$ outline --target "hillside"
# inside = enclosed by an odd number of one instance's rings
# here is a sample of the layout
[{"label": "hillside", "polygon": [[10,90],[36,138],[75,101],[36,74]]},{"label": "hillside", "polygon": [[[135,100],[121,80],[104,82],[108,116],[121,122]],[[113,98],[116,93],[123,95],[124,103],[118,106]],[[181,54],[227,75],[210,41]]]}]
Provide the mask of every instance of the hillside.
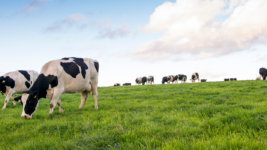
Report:
[{"label": "hillside", "polygon": [[[191,149],[265,149],[267,146],[267,81],[234,81],[232,82],[213,82],[189,84],[156,85],[117,87],[104,87],[98,88],[99,92],[99,101],[98,99],[99,110],[95,110],[93,97],[89,96],[83,109],[78,109],[81,99],[79,94],[63,94],[61,97],[64,113],[59,113],[57,105],[52,116],[48,116],[49,110],[49,100],[43,99],[40,100],[39,106],[32,119],[26,120],[20,117],[23,108],[19,102],[15,107],[10,100],[5,110],[1,110],[0,121],[0,149]],[[4,102],[4,96],[0,95],[1,108]]]}]

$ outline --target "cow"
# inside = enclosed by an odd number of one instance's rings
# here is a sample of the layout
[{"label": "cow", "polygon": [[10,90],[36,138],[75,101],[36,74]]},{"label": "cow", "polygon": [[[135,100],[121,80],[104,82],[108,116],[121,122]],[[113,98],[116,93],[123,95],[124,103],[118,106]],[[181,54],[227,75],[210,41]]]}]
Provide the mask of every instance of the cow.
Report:
[{"label": "cow", "polygon": [[115,83],[114,86],[120,86],[120,83]]},{"label": "cow", "polygon": [[145,84],[147,81],[147,77],[143,76],[145,77],[142,77],[136,78],[135,82],[137,83],[135,84],[139,84],[138,85],[142,83],[142,85],[146,85]]},{"label": "cow", "polygon": [[187,82],[187,76],[182,74],[178,74],[177,77],[177,81],[181,81],[181,83],[185,83],[186,80]]},{"label": "cow", "polygon": [[230,78],[229,81],[236,81],[238,79],[234,78]]},{"label": "cow", "polygon": [[167,76],[164,76],[162,79],[162,84],[165,84],[163,83],[168,82],[168,80]]},{"label": "cow", "polygon": [[7,104],[8,103],[10,98],[13,100],[13,105],[16,105],[13,95],[16,94],[20,94],[24,91],[28,90],[33,84],[37,78],[39,74],[38,72],[31,70],[18,70],[16,71],[10,72],[0,77],[0,90],[2,94],[6,96],[6,98],[4,102],[4,105],[2,109],[5,109]]},{"label": "cow", "polygon": [[196,72],[192,74],[192,77],[191,82],[194,83],[195,83],[195,80],[198,80],[199,82],[199,74]]},{"label": "cow", "polygon": [[131,86],[131,83],[124,83],[123,86]]},{"label": "cow", "polygon": [[153,85],[154,83],[154,76],[149,76],[147,78],[147,82],[151,85],[153,81]]},{"label": "cow", "polygon": [[91,91],[94,98],[95,104],[95,109],[98,109],[97,101],[98,95],[97,87],[98,83],[99,69],[99,62],[90,58],[81,58],[72,57],[68,58],[64,58],[50,61],[43,65],[40,74],[32,86],[28,91],[23,92],[22,96],[16,98],[17,100],[21,100],[22,106],[23,104],[23,109],[21,117],[26,118],[32,118],[33,113],[35,112],[38,106],[40,98],[45,98],[51,100],[50,105],[50,109],[49,114],[52,114],[56,104],[59,106],[59,112],[62,114],[63,110],[61,102],[60,95],[64,93],[81,93],[81,103],[79,107],[81,109],[84,105],[88,95]]},{"label": "cow", "polygon": [[201,79],[201,82],[206,82],[208,80],[206,79]]},{"label": "cow", "polygon": [[225,78],[224,81],[230,81],[230,79],[229,78]]},{"label": "cow", "polygon": [[259,69],[259,73],[261,78],[264,80],[266,80],[267,73],[267,69],[262,67],[262,68]]},{"label": "cow", "polygon": [[166,78],[168,79],[168,83],[169,85],[171,81],[173,84],[173,82],[178,83],[178,76],[176,75],[170,75]]},{"label": "cow", "polygon": [[137,83],[135,84],[139,84],[138,85],[142,83],[142,79],[143,78],[140,77],[136,78],[135,82]]}]

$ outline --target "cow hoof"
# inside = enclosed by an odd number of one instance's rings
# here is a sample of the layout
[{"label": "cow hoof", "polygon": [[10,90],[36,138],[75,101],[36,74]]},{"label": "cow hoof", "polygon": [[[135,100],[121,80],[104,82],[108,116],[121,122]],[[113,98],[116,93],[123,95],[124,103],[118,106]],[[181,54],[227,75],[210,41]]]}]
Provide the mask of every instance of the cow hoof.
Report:
[{"label": "cow hoof", "polygon": [[7,108],[5,107],[3,107],[2,110]]},{"label": "cow hoof", "polygon": [[14,107],[16,104],[17,103],[13,103]]}]

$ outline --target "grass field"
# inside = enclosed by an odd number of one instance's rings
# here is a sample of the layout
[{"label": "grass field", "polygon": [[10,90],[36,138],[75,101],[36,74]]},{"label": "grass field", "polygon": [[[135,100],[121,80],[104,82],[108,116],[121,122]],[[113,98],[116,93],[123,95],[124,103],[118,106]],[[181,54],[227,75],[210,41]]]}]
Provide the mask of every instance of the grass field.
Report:
[{"label": "grass field", "polygon": [[[55,109],[53,114],[49,116],[49,105],[50,101],[45,99],[40,100],[39,106],[32,119],[28,120],[21,118],[22,107],[19,102],[15,107],[10,100],[5,110],[1,110],[0,121],[0,149],[101,149],[195,149],[199,150],[214,149],[267,149],[267,81],[234,81],[232,82],[213,82],[189,84],[157,85],[136,86],[122,87],[104,87],[98,88],[99,94],[99,110],[95,110],[93,97],[89,96],[83,109],[78,109],[80,102],[80,94],[63,94],[61,97],[64,113],[59,113],[58,106]],[[4,96],[0,96],[1,108],[4,102]]]}]

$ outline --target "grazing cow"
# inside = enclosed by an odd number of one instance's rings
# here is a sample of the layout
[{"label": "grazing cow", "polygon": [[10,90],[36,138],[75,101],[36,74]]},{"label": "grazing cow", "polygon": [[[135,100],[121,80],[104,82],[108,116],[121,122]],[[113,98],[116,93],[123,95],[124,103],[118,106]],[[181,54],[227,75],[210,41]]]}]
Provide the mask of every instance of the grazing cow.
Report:
[{"label": "grazing cow", "polygon": [[178,83],[178,76],[176,75],[170,75],[166,78],[168,79],[168,83],[169,85],[171,81],[173,84],[173,82]]},{"label": "grazing cow", "polygon": [[180,81],[182,82],[180,83],[185,83],[186,80],[187,82],[187,76],[182,74],[178,74],[177,76],[177,80]]},{"label": "grazing cow", "polygon": [[31,70],[17,70],[19,71],[10,72],[0,77],[0,90],[2,94],[6,96],[6,98],[4,102],[4,105],[2,109],[5,109],[8,102],[11,97],[13,101],[13,105],[16,105],[13,95],[15,94],[19,94],[29,89],[33,84],[39,75],[38,72]]},{"label": "grazing cow", "polygon": [[168,80],[167,76],[164,76],[162,79],[162,84],[165,84],[163,83],[168,82]]},{"label": "grazing cow", "polygon": [[208,80],[206,79],[201,79],[201,82],[206,82]]},{"label": "grazing cow", "polygon": [[115,83],[114,86],[120,86],[120,83]]},{"label": "grazing cow", "polygon": [[196,72],[192,74],[192,77],[191,82],[194,83],[195,83],[195,80],[198,80],[199,82],[199,74]]},{"label": "grazing cow", "polygon": [[135,82],[137,83],[135,84],[139,84],[138,85],[142,83],[142,79],[143,78],[140,77],[136,78]]},{"label": "grazing cow", "polygon": [[143,76],[145,77],[142,77],[142,85],[146,85],[145,84],[147,81],[147,77]]},{"label": "grazing cow", "polygon": [[123,86],[129,86],[127,85],[131,86],[131,83],[124,83]]},{"label": "grazing cow", "polygon": [[267,73],[267,69],[265,68],[260,68],[259,71],[260,76],[264,81],[266,79]]},{"label": "grazing cow", "polygon": [[32,86],[28,91],[23,92],[22,96],[17,98],[17,100],[21,100],[22,106],[23,104],[23,109],[21,117],[26,118],[32,118],[32,114],[36,111],[40,99],[45,98],[51,100],[50,105],[50,109],[49,114],[52,114],[57,103],[59,107],[59,112],[63,112],[63,109],[61,103],[60,95],[63,93],[81,93],[81,103],[79,107],[80,109],[83,108],[85,102],[89,93],[92,92],[95,102],[95,109],[98,109],[97,101],[98,93],[97,89],[98,81],[99,69],[99,65],[98,61],[88,58],[78,58],[72,57],[70,58],[64,58],[56,60],[53,60],[47,63],[43,66],[40,74]]},{"label": "grazing cow", "polygon": [[150,85],[152,84],[152,81],[154,85],[154,76],[148,76],[147,80]]},{"label": "grazing cow", "polygon": [[238,79],[234,78],[230,78],[229,81],[236,81]]},{"label": "grazing cow", "polygon": [[225,78],[224,81],[230,81],[230,79],[229,78]]}]

